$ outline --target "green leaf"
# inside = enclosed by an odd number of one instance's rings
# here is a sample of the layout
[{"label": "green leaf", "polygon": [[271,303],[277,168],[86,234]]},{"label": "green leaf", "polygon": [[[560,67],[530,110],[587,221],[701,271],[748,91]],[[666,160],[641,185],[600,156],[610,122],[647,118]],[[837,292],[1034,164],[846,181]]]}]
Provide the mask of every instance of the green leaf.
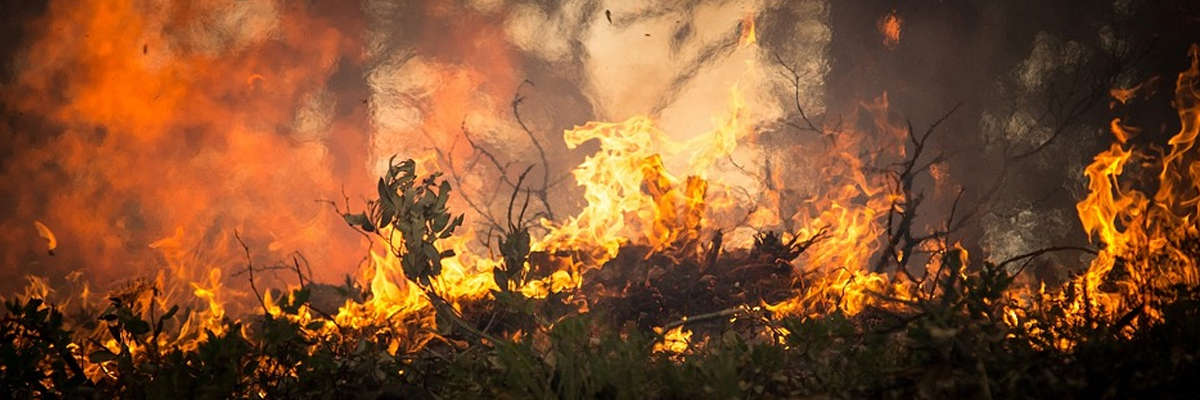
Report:
[{"label": "green leaf", "polygon": [[342,215],[344,219],[350,226],[357,226],[368,232],[373,231],[373,227],[368,217],[364,213],[352,214],[347,213]]},{"label": "green leaf", "polygon": [[523,258],[529,254],[531,245],[530,240],[530,236],[527,230],[522,230],[515,233],[514,244],[515,255],[519,257]]},{"label": "green leaf", "polygon": [[379,178],[377,185],[377,190],[379,197],[380,201],[388,200],[396,194],[390,190],[384,178]]},{"label": "green leaf", "polygon": [[508,280],[507,275],[503,269],[497,268],[493,268],[493,278],[496,285],[503,291],[508,291]]},{"label": "green leaf", "polygon": [[394,220],[396,216],[395,210],[391,207],[387,206],[383,206],[382,211],[381,218],[379,222],[380,228],[385,228],[390,225]]},{"label": "green leaf", "polygon": [[433,244],[429,243],[423,243],[422,250],[426,259],[431,260],[439,260],[439,255],[440,253]]},{"label": "green leaf", "polygon": [[437,196],[431,191],[425,190],[417,206],[421,208],[430,209],[437,201]]},{"label": "green leaf", "polygon": [[440,186],[436,204],[435,206],[440,209],[444,208],[447,202],[451,188],[449,182],[443,181]]},{"label": "green leaf", "polygon": [[438,234],[438,239],[444,239],[450,237],[455,229],[461,225],[463,221],[463,215],[461,214],[454,219],[454,220],[450,222],[448,226]]},{"label": "green leaf", "polygon": [[450,216],[447,214],[439,214],[434,218],[433,223],[432,230],[435,232],[442,232],[446,227],[449,222]]},{"label": "green leaf", "polygon": [[412,258],[412,254],[406,254],[402,259],[402,264],[406,279],[415,280],[422,277],[421,271],[422,273],[423,266],[419,264],[414,260]]}]

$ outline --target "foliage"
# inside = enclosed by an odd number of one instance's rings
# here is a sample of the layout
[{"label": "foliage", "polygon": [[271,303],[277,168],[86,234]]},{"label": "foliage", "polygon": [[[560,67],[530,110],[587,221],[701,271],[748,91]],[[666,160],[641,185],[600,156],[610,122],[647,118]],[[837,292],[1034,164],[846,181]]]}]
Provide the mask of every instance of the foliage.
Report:
[{"label": "foliage", "polygon": [[395,228],[388,231],[390,244],[395,242],[391,236],[399,232],[404,248],[392,248],[401,257],[405,278],[429,286],[431,278],[441,273],[441,259],[454,256],[453,250],[439,250],[436,245],[437,241],[451,236],[456,228],[462,224],[463,216],[452,217],[446,207],[451,189],[448,181],[439,181],[440,173],[431,174],[418,182],[415,161],[406,159],[397,164],[392,159],[386,175],[377,182],[379,199],[371,203],[371,210],[367,213],[343,215],[346,221],[364,231],[380,233],[390,227]]},{"label": "foliage", "polygon": [[63,315],[57,308],[46,304],[40,299],[33,298],[6,301],[7,314],[0,324],[0,389],[13,397],[41,397],[52,398],[82,390],[87,382],[78,359],[72,351],[72,333],[64,326]]}]

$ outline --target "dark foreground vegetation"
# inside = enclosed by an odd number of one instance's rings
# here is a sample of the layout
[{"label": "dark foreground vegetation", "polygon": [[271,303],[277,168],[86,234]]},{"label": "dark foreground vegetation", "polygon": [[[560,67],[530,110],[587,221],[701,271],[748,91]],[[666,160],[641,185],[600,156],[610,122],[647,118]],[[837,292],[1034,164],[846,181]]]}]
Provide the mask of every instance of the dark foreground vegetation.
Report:
[{"label": "dark foreground vegetation", "polygon": [[[379,339],[390,331],[385,327],[366,327],[319,335],[280,316],[262,315],[252,319],[256,327],[247,334],[239,322],[225,321],[224,334],[211,333],[194,349],[150,347],[145,354],[114,353],[102,350],[81,354],[87,343],[75,343],[61,311],[36,299],[9,300],[0,335],[0,396],[11,398],[527,398],[598,398],[609,399],[674,398],[1188,398],[1200,376],[1200,294],[1191,289],[1161,308],[1165,322],[1139,329],[1127,338],[1114,334],[1116,326],[1099,322],[1062,331],[1078,344],[1069,352],[1039,347],[1045,338],[1012,328],[990,314],[1000,282],[984,272],[958,283],[966,296],[950,303],[936,299],[919,303],[920,315],[892,326],[838,313],[809,319],[760,320],[761,326],[779,332],[779,337],[732,329],[697,340],[681,355],[652,351],[660,336],[631,326],[609,328],[592,315],[567,316],[542,332],[468,346],[453,340],[434,342],[411,354],[389,354]],[[101,318],[121,344],[154,343],[166,316],[150,319],[116,303]],[[84,364],[104,364],[100,379],[85,378]],[[300,304],[284,304],[284,312],[294,312]],[[1047,316],[1063,311],[1048,305]],[[304,301],[303,289],[295,297]]]}]

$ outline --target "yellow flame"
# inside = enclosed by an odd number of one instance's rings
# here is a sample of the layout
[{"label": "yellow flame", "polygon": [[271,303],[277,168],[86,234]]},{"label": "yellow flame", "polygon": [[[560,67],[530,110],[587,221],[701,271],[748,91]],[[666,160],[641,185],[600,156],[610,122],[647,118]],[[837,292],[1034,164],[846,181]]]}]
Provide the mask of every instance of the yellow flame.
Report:
[{"label": "yellow flame", "polygon": [[[631,239],[643,240],[658,251],[677,242],[696,239],[707,206],[704,200],[710,187],[704,177],[717,160],[731,153],[737,144],[737,140],[749,133],[750,127],[741,120],[744,103],[736,86],[731,90],[729,115],[715,121],[715,129],[682,143],[674,143],[646,116],[634,116],[621,123],[592,122],[565,132],[563,137],[569,149],[591,140],[599,140],[600,150],[587,158],[572,171],[577,183],[584,188],[585,206],[579,213],[558,224],[548,221],[542,221],[549,232],[534,243],[534,249],[552,252],[560,249],[589,250],[590,264],[598,266],[615,256],[619,248]],[[681,182],[669,173],[662,160],[663,154],[672,156],[681,154],[688,155],[688,177]]]},{"label": "yellow flame", "polygon": [[[1134,157],[1134,150],[1115,143],[1106,151],[1099,154],[1084,171],[1089,180],[1089,195],[1077,204],[1077,211],[1086,232],[1104,246],[1084,275],[1075,282],[1087,295],[1073,309],[1078,316],[1114,318],[1125,315],[1134,315],[1154,322],[1159,316],[1159,311],[1147,307],[1138,314],[1127,314],[1147,304],[1159,289],[1178,284],[1194,286],[1200,282],[1196,261],[1176,246],[1177,239],[1197,236],[1195,221],[1200,195],[1196,193],[1200,186],[1200,163],[1195,162],[1194,142],[1200,130],[1200,47],[1193,45],[1189,53],[1192,62],[1190,68],[1180,73],[1177,82],[1175,103],[1181,123],[1181,130],[1168,141],[1172,148],[1163,158],[1157,189],[1151,202],[1149,196],[1139,190],[1122,188],[1119,181],[1125,167]],[[1110,126],[1119,142],[1124,142],[1131,130],[1115,119]],[[1069,349],[1073,344],[1068,342],[1058,344]]]},{"label": "yellow flame", "polygon": [[[664,353],[672,355],[682,354],[688,350],[693,332],[689,330],[685,330],[684,326],[680,325],[665,332],[661,341],[655,343],[652,352],[657,353]],[[661,328],[656,328],[656,332],[662,333]]]}]

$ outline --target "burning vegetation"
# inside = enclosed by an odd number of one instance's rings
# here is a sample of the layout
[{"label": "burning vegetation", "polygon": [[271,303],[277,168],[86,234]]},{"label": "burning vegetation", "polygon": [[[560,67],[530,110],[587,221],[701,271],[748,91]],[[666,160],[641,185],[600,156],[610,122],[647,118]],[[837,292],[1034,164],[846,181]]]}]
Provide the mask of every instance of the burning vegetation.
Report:
[{"label": "burning vegetation", "polygon": [[[956,178],[964,151],[953,147],[949,125],[966,105],[951,105],[923,124],[899,118],[887,91],[838,113],[803,95],[813,70],[765,42],[779,23],[764,11],[738,9],[724,32],[702,32],[704,9],[665,40],[681,59],[695,51],[697,67],[675,76],[651,111],[625,113],[625,102],[638,89],[596,90],[597,114],[623,117],[587,122],[552,136],[531,128],[526,92],[535,84],[512,78],[516,62],[498,36],[529,47],[519,18],[480,2],[461,19],[481,27],[421,25],[474,47],[446,49],[426,43],[418,56],[402,59],[357,50],[384,51],[388,43],[367,43],[361,14],[270,3],[270,18],[242,9],[219,41],[190,29],[164,45],[169,58],[134,61],[111,54],[114,43],[150,57],[147,33],[165,26],[203,27],[222,6],[202,2],[195,9],[55,8],[33,25],[50,33],[38,43],[73,43],[72,51],[30,50],[25,59],[39,61],[12,85],[59,97],[44,118],[75,122],[47,141],[64,154],[21,153],[3,172],[6,185],[22,170],[42,185],[60,176],[31,166],[51,165],[82,177],[71,183],[79,192],[56,197],[12,194],[14,213],[47,215],[24,221],[48,273],[21,267],[16,249],[4,254],[5,269],[25,275],[24,290],[6,294],[0,329],[0,391],[14,398],[871,398],[1182,397],[1200,375],[1200,149],[1200,46],[1192,46],[1170,92],[1178,127],[1159,142],[1119,110],[1167,91],[1165,78],[1111,74],[1088,89],[1092,96],[1055,98],[1058,107],[1034,119],[1014,110],[1012,143],[988,142],[1006,165],[982,188]],[[989,247],[979,221],[1002,208],[993,204],[1019,164],[1038,155],[1092,108],[1110,99],[1109,146],[1080,171],[1087,184],[1073,210],[1089,243],[1058,244],[1010,254]],[[654,11],[566,7],[544,21],[588,14],[596,31],[653,30]],[[689,89],[709,95],[702,102],[723,105],[700,134],[668,132],[672,108]],[[902,21],[894,7],[876,22],[871,40],[898,54],[903,24],[906,46],[921,39],[919,12]],[[1039,36],[1032,56],[1013,73],[1024,95],[1044,88],[1038,56],[1076,49]],[[331,195],[356,161],[381,175],[368,185],[356,177],[337,201],[294,198],[306,187]],[[377,86],[330,92],[311,82],[340,79],[335,66],[359,72]],[[736,72],[715,91],[687,85],[700,73],[725,68]],[[153,249],[152,266],[123,275],[115,265],[143,265],[145,257],[121,248],[158,233],[139,245]],[[389,89],[423,102],[405,114],[384,105]],[[5,111],[34,112],[46,103],[5,93]],[[550,39],[532,51],[556,63],[573,50]],[[273,40],[246,40],[236,30],[263,23]],[[754,85],[780,85],[786,100],[770,102]],[[364,136],[356,130],[423,132],[424,136]],[[160,182],[143,182],[129,168],[161,170]],[[349,162],[366,145],[393,153]],[[454,10],[429,4],[420,12],[437,20]],[[95,74],[74,80],[58,74],[78,68]],[[331,271],[347,271],[341,284],[322,279]],[[365,254],[354,269],[324,266],[352,261]],[[348,98],[373,108],[339,108]],[[243,55],[228,63],[217,56],[231,51]],[[92,133],[81,120],[113,130]],[[88,33],[128,34],[105,41]],[[505,147],[517,139],[530,143],[524,150]],[[118,165],[95,166],[89,154]],[[111,278],[102,288],[91,274]],[[76,264],[61,273],[61,258]]]}]

